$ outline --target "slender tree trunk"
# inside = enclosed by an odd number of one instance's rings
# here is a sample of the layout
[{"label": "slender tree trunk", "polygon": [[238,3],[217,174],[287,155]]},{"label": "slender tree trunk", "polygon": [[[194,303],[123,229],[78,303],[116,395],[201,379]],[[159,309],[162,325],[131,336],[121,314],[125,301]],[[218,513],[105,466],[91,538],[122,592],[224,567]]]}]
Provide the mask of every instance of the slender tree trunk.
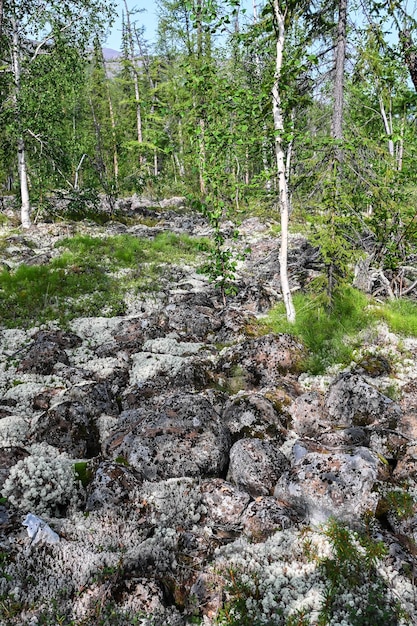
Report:
[{"label": "slender tree trunk", "polygon": [[387,114],[383,100],[382,95],[379,95],[379,101],[380,111],[386,135],[388,136],[388,148],[390,156],[394,158],[394,143],[391,137],[392,137],[393,128],[392,127],[392,118],[391,111],[388,119]]},{"label": "slender tree trunk", "polygon": [[[17,142],[18,169],[21,198],[21,223],[23,228],[28,228],[31,226],[30,211],[30,203],[28,179],[26,160],[25,143],[19,129],[19,136]],[[18,25],[16,19],[12,19],[12,25],[13,37],[12,41],[13,71],[15,87],[14,97],[15,113],[20,130],[20,125],[18,105],[18,100],[20,89],[21,74],[19,52],[20,54],[20,46],[18,29]]]},{"label": "slender tree trunk", "polygon": [[399,143],[397,147],[397,169],[399,172],[402,171],[403,162],[404,146],[404,134],[406,117],[406,113],[404,112],[402,119],[400,133],[400,139]]},{"label": "slender tree trunk", "polygon": [[285,29],[284,14],[280,11],[279,0],[274,0],[274,10],[277,26],[275,79],[272,92],[272,104],[275,135],[275,149],[278,179],[279,200],[281,220],[280,276],[282,293],[286,309],[287,319],[290,323],[295,323],[295,310],[289,285],[288,274],[288,233],[289,211],[289,202],[285,166],[285,158],[283,146],[283,132],[284,130],[280,91],[280,81],[283,59],[283,53],[285,38]]},{"label": "slender tree trunk", "polygon": [[206,162],[205,139],[205,123],[203,118],[200,118],[199,123],[199,173],[200,193],[204,196],[206,193],[205,174],[206,166]]},{"label": "slender tree trunk", "polygon": [[[140,94],[138,73],[135,62],[134,46],[133,39],[133,34],[130,19],[130,15],[126,0],[124,0],[124,3],[126,11],[126,25],[130,59],[131,68],[133,77],[136,108],[136,116],[137,138],[139,146],[143,143],[142,120],[140,98]],[[143,156],[140,152],[139,159],[139,163],[143,164]]]},{"label": "slender tree trunk", "polygon": [[112,131],[113,149],[113,160],[114,178],[117,187],[118,185],[119,172],[118,155],[117,149],[116,126],[114,111],[111,97],[109,85],[107,85],[108,97],[109,113]]}]

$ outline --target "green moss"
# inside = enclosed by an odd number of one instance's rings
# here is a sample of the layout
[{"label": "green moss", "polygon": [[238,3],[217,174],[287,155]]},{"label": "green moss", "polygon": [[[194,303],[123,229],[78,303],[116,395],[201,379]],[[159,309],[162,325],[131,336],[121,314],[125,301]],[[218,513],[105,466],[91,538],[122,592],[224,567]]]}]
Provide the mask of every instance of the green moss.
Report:
[{"label": "green moss", "polygon": [[81,483],[85,489],[91,482],[93,475],[89,466],[87,462],[76,462],[74,466],[75,473],[78,479]]},{"label": "green moss", "polygon": [[124,466],[129,467],[130,465],[128,461],[125,457],[121,456],[117,456],[119,457],[116,457],[115,462],[119,464]]}]

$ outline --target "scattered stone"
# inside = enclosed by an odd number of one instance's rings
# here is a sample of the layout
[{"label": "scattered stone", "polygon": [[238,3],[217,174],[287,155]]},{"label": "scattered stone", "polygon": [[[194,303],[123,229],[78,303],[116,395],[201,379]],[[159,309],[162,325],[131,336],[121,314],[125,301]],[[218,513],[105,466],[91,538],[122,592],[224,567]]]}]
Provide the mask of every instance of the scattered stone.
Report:
[{"label": "scattered stone", "polygon": [[126,505],[130,499],[135,497],[135,492],[137,492],[142,482],[139,475],[130,468],[116,462],[107,461],[103,461],[96,470],[94,476],[87,489],[87,494],[86,509],[89,511],[101,508],[108,508]]},{"label": "scattered stone", "polygon": [[242,517],[243,533],[251,539],[251,541],[258,542],[264,541],[276,532],[294,527],[298,521],[298,517],[289,504],[278,502],[275,498],[268,496],[260,496],[247,507]]},{"label": "scattered stone", "polygon": [[159,400],[151,402],[150,407],[123,412],[119,418],[125,423],[116,434],[110,437],[104,444],[105,454],[112,458],[123,457],[148,480],[154,480],[175,477],[187,476],[191,477],[196,476],[204,477],[222,475],[227,464],[230,445],[229,433],[211,404],[201,394],[175,393]]},{"label": "scattered stone", "polygon": [[226,405],[223,415],[223,419],[231,434],[233,442],[245,438],[272,439],[283,442],[286,430],[283,423],[287,418],[276,410],[273,403],[261,394],[251,393],[244,393],[233,397]]},{"label": "scattered stone", "polygon": [[278,480],[273,494],[277,499],[286,501],[304,517],[307,523],[314,525],[319,525],[324,523],[331,517],[356,525],[362,515],[369,512],[374,513],[378,502],[378,497],[374,489],[378,476],[378,466],[381,462],[368,449],[359,447],[351,454],[347,454],[339,452],[310,452],[300,447],[297,459],[290,470]]},{"label": "scattered stone", "polygon": [[294,337],[285,334],[279,335],[270,334],[254,339],[250,339],[222,351],[219,366],[220,375],[227,379],[240,378],[241,389],[252,389],[277,384],[283,376],[289,373],[296,373],[299,369],[304,350],[302,346]]},{"label": "scattered stone", "polygon": [[236,485],[240,489],[248,492],[251,496],[255,498],[259,496],[272,494],[274,487],[282,473],[288,468],[288,462],[285,456],[280,452],[278,442],[270,441],[265,441],[258,439],[241,439],[234,444],[230,451],[230,461],[227,479]]},{"label": "scattered stone", "polygon": [[109,394],[108,388],[103,383],[85,383],[74,387],[62,395],[59,402],[53,405],[46,411],[38,417],[32,427],[33,435],[33,441],[46,442],[62,452],[66,452],[74,458],[90,458],[99,454],[100,450],[99,432],[95,419],[103,414],[112,415],[118,414],[118,406]]},{"label": "scattered stone", "polygon": [[231,526],[239,524],[241,521],[242,515],[249,503],[251,498],[246,491],[239,490],[236,486],[231,483],[219,478],[214,478],[203,481],[201,486],[202,498],[202,502],[205,506],[207,510],[207,518],[206,523],[227,525]]},{"label": "scattered stone", "polygon": [[401,409],[394,401],[379,392],[376,388],[365,381],[361,376],[349,372],[339,375],[330,388],[326,397],[325,404],[328,414],[334,424],[340,426],[380,426],[391,429],[396,429],[401,416]]}]

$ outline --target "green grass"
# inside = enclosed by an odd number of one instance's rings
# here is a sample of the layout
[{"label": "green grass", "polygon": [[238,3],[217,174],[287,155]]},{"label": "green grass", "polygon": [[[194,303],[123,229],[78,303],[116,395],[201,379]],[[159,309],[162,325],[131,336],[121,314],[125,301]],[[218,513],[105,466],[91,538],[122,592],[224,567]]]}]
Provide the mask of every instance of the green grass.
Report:
[{"label": "green grass", "polygon": [[374,313],[376,318],[385,321],[391,331],[397,334],[405,336],[417,336],[417,303],[408,299],[400,299],[390,302],[388,302],[384,305],[375,309]]},{"label": "green grass", "polygon": [[[0,316],[2,327],[25,327],[56,319],[64,322],[79,316],[113,316],[123,314],[125,310],[124,295],[129,288],[137,291],[156,289],[164,266],[181,262],[194,263],[200,251],[199,241],[186,236],[165,233],[153,239],[142,239],[128,235],[103,238],[79,235],[62,241],[56,246],[63,252],[46,265],[36,266],[21,265],[14,271],[0,271]],[[125,277],[112,274],[120,269],[132,269]]]},{"label": "green grass", "polygon": [[304,344],[308,351],[308,355],[304,365],[305,370],[313,374],[321,374],[330,366],[337,363],[348,364],[352,359],[353,350],[358,346],[358,340],[354,337],[372,322],[372,315],[367,307],[368,299],[364,294],[352,288],[344,288],[335,295],[333,310],[329,314],[321,298],[311,294],[297,294],[294,298],[294,303],[296,310],[296,321],[294,325],[287,323],[284,305],[281,303],[270,311],[269,315],[260,324],[270,332],[281,333],[290,333],[298,337]]}]

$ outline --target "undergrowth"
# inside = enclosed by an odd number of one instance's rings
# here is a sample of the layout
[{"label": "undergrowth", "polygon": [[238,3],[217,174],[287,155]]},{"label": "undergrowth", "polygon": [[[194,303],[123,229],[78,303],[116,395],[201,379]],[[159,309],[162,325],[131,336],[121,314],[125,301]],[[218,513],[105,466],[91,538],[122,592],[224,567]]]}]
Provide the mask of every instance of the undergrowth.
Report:
[{"label": "undergrowth", "polygon": [[[193,263],[200,250],[200,241],[187,236],[164,233],[152,239],[144,239],[126,235],[102,238],[80,235],[63,240],[56,245],[62,253],[45,265],[36,266],[20,265],[16,270],[0,272],[0,316],[4,327],[23,327],[58,319],[61,323],[82,316],[115,316],[125,313],[124,297],[127,290],[145,291],[157,289],[164,266],[181,262]],[[131,270],[123,274],[119,270]]]},{"label": "undergrowth", "polygon": [[313,374],[321,374],[330,366],[337,363],[348,364],[352,359],[353,351],[359,346],[358,332],[372,323],[373,318],[368,306],[368,300],[365,294],[349,287],[338,290],[335,294],[332,310],[329,312],[322,298],[311,293],[294,295],[294,303],[297,315],[295,324],[288,323],[283,302],[273,308],[261,323],[264,328],[270,332],[293,334],[301,339],[308,351],[308,355],[303,365],[305,370]]},{"label": "undergrowth", "polygon": [[[294,611],[282,597],[282,593],[274,587],[274,578],[263,572],[263,561],[258,563],[258,569],[236,569],[229,567],[223,572],[226,582],[226,598],[215,622],[216,626],[333,626],[345,624],[351,626],[396,626],[410,623],[410,618],[378,569],[388,550],[382,541],[377,541],[366,532],[355,531],[334,519],[330,519],[323,529],[322,534],[329,548],[325,557],[319,554],[318,544],[307,537],[304,543],[304,558],[316,567],[310,578],[303,580],[300,573],[300,581],[288,582],[289,586],[293,585],[295,594],[289,597],[300,599],[315,585],[320,590],[318,603],[311,607],[308,603]],[[269,560],[266,569],[272,564]],[[278,571],[277,577],[282,576]]]},{"label": "undergrowth", "polygon": [[400,335],[409,336],[417,336],[417,305],[415,301],[405,298],[400,299],[388,302],[384,305],[375,309],[375,316],[379,319],[385,321],[389,327],[391,331]]}]

